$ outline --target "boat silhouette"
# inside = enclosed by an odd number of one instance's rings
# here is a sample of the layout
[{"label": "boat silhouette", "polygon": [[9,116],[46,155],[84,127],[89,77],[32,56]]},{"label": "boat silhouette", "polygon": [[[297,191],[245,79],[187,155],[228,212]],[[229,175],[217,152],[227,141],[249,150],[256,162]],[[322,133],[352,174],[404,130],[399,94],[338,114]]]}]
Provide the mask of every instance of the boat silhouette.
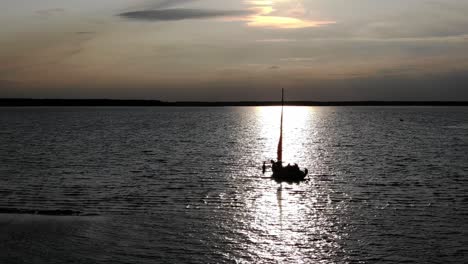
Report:
[{"label": "boat silhouette", "polygon": [[282,152],[283,150],[283,121],[284,99],[284,89],[282,89],[282,96],[281,117],[280,134],[277,151],[277,161],[271,160],[272,175],[272,179],[279,183],[286,182],[290,183],[304,181],[308,173],[308,169],[306,167],[303,172],[297,164],[292,165],[288,164],[287,166],[283,166]]}]

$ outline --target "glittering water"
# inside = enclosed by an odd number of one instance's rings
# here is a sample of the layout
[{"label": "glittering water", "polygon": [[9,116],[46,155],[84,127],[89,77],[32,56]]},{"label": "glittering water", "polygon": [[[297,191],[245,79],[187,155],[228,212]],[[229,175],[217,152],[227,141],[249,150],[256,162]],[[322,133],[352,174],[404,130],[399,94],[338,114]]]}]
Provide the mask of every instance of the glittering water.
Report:
[{"label": "glittering water", "polygon": [[[299,185],[279,185],[261,175],[261,162],[275,157],[279,126],[279,107],[242,108],[0,108],[0,211],[0,263],[182,263],[243,263],[356,263],[410,262],[421,263],[467,263],[468,256],[468,108],[380,107],[287,107],[285,111],[284,159],[309,168],[311,180]],[[72,212],[73,216],[56,216],[56,212]]]}]

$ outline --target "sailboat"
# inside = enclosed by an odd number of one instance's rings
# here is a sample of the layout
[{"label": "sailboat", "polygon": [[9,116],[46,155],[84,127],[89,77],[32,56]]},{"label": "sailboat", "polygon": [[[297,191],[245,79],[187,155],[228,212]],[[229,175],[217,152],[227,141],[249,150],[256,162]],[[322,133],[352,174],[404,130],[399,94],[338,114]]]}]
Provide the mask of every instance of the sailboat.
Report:
[{"label": "sailboat", "polygon": [[304,181],[308,173],[308,169],[306,167],[303,172],[297,164],[284,166],[283,165],[282,153],[283,149],[283,123],[284,101],[284,89],[282,89],[282,97],[281,116],[280,135],[277,150],[277,161],[271,160],[272,170],[272,177],[275,181],[280,182],[297,182]]}]

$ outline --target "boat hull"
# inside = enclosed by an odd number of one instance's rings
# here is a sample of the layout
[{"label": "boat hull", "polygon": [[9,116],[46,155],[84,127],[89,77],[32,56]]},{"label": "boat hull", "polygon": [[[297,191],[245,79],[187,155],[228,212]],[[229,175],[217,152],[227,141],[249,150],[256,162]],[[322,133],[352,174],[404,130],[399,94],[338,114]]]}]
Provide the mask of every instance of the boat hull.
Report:
[{"label": "boat hull", "polygon": [[273,173],[271,177],[277,182],[280,183],[282,182],[293,183],[301,182],[306,180],[307,172],[307,168],[306,171],[297,170],[293,170],[289,168],[285,167],[275,167],[277,168],[273,168]]}]

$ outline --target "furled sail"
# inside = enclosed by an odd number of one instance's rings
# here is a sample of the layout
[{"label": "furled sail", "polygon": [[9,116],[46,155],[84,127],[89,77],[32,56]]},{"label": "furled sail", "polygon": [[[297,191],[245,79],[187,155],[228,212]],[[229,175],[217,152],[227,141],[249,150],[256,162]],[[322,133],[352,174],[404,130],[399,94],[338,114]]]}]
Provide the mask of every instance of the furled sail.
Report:
[{"label": "furled sail", "polygon": [[283,127],[283,117],[284,99],[284,89],[282,89],[282,100],[281,117],[280,132],[280,136],[278,144],[277,155],[277,161],[281,162],[282,160],[282,151]]}]

